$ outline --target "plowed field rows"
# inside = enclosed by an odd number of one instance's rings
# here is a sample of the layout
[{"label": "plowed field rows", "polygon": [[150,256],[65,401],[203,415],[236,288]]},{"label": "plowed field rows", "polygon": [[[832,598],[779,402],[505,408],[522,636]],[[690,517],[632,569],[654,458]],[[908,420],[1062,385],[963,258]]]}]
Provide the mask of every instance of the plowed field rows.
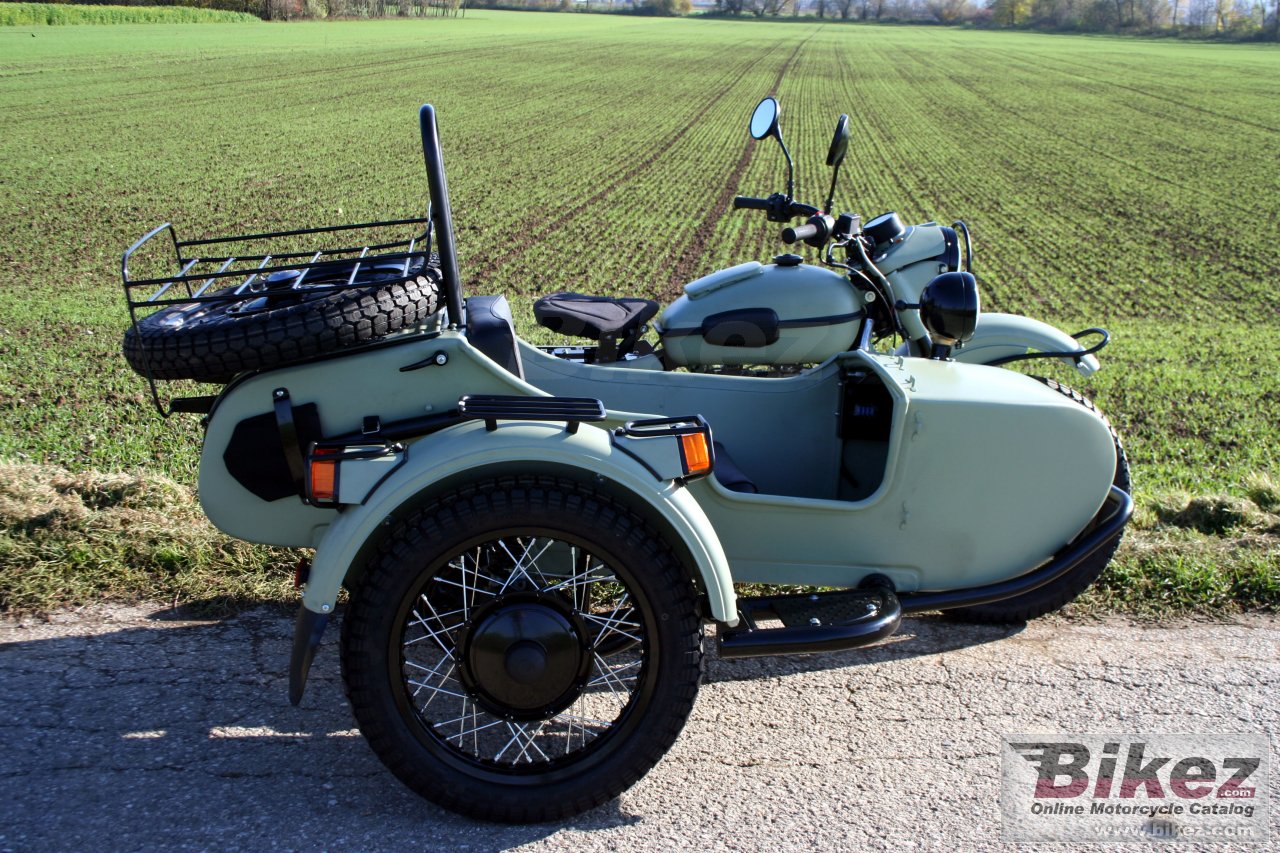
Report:
[{"label": "plowed field rows", "polygon": [[761,195],[784,188],[785,168],[776,147],[748,140],[746,118],[761,95],[778,95],[802,198],[819,204],[830,176],[822,161],[837,113],[850,113],[853,143],[836,205],[868,216],[894,208],[908,221],[966,219],[974,229],[985,308],[1026,313],[1071,329],[1105,322],[1117,337],[1091,389],[1128,435],[1139,491],[1236,491],[1250,472],[1280,472],[1277,332],[1280,327],[1280,53],[1276,49],[933,29],[494,13],[453,20],[49,29],[34,39],[4,35],[0,74],[0,453],[105,469],[158,464],[185,479],[194,463],[198,432],[191,420],[157,421],[117,350],[125,319],[116,273],[120,251],[149,226],[170,219],[187,237],[413,215],[426,203],[414,110],[428,100],[439,109],[466,286],[471,293],[506,292],[532,338],[531,298],[561,289],[671,298],[690,277],[782,249],[762,215],[728,210],[734,193]]}]

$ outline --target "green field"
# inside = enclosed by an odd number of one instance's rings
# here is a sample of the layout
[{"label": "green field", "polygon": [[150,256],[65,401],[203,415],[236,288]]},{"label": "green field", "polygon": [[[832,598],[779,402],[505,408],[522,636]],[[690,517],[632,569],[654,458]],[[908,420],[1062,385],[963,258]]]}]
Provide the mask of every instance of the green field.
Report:
[{"label": "green field", "polygon": [[[415,110],[424,101],[438,106],[467,292],[508,294],[531,338],[533,297],[560,289],[671,298],[684,281],[723,265],[768,257],[782,246],[761,215],[728,210],[733,193],[761,195],[783,188],[784,166],[775,148],[748,140],[745,120],[761,95],[777,92],[803,198],[819,202],[829,175],[821,162],[837,113],[850,113],[853,141],[836,206],[870,215],[896,208],[907,221],[966,219],[972,228],[985,309],[1025,313],[1072,330],[1101,323],[1114,332],[1102,373],[1085,386],[1123,431],[1130,451],[1137,494],[1148,517],[1172,518],[1194,495],[1257,496],[1280,471],[1280,136],[1280,50],[1271,48],[920,28],[470,12],[466,18],[254,26],[55,28],[34,37],[0,34],[0,220],[6,228],[0,262],[0,458],[106,471],[143,468],[193,483],[199,428],[190,416],[159,421],[117,349],[126,320],[118,279],[119,253],[144,230],[167,219],[190,237],[418,214],[426,203]],[[1277,578],[1274,519],[1264,502],[1249,504],[1250,557]]]}]

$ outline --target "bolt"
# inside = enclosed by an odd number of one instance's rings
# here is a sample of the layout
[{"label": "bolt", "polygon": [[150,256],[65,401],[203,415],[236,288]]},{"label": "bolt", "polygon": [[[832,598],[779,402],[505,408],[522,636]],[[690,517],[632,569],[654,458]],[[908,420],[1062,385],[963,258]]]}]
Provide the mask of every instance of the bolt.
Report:
[{"label": "bolt", "polygon": [[442,366],[448,363],[448,357],[446,353],[442,352],[437,352],[434,357],[435,364]]},{"label": "bolt", "polygon": [[321,607],[321,611],[326,613],[330,611],[331,607],[331,605],[327,604],[323,604]]},{"label": "bolt", "polygon": [[818,627],[822,625],[822,623],[820,619],[816,617],[811,617],[809,620],[809,625],[813,627]]}]

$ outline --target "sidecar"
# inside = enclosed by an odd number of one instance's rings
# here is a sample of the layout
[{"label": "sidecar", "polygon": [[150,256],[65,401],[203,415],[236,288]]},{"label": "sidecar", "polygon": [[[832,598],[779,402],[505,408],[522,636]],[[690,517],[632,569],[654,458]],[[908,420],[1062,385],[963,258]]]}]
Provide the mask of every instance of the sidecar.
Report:
[{"label": "sidecar", "polygon": [[[1117,462],[1114,434],[1097,411],[1031,377],[993,367],[877,352],[854,323],[856,346],[795,375],[767,377],[663,370],[652,355],[599,364],[530,345],[518,338],[504,297],[463,294],[434,112],[424,106],[421,118],[432,206],[424,232],[403,245],[345,247],[347,261],[296,252],[280,271],[264,258],[255,276],[312,274],[318,284],[309,310],[350,331],[351,342],[315,355],[291,338],[296,356],[262,368],[210,365],[233,375],[219,395],[176,402],[170,409],[206,413],[199,482],[200,503],[220,530],[249,541],[315,549],[303,586],[290,667],[290,699],[300,702],[310,665],[345,586],[352,597],[342,624],[343,675],[359,726],[388,767],[417,792],[454,810],[498,820],[552,819],[598,805],[636,782],[674,741],[691,707],[700,674],[703,623],[713,621],[721,657],[838,651],[891,636],[904,613],[966,607],[1025,596],[1108,556],[1133,507],[1114,482]],[[391,269],[396,291],[330,309],[330,302],[377,270]],[[272,290],[251,285],[235,297],[247,317],[272,299]],[[744,597],[735,586],[747,582],[822,590]],[[360,312],[396,319],[392,330],[361,338]],[[192,276],[130,280],[128,262],[125,289],[196,281]],[[176,303],[199,306],[204,293],[188,289]]]}]

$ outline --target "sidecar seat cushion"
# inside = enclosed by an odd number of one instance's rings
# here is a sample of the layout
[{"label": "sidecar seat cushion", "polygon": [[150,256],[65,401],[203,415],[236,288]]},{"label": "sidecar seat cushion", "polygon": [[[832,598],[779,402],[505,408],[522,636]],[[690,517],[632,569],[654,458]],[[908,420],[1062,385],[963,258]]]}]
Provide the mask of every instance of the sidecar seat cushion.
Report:
[{"label": "sidecar seat cushion", "polygon": [[492,360],[519,378],[524,378],[511,311],[505,296],[474,296],[466,299],[465,305],[467,336],[469,342]]},{"label": "sidecar seat cushion", "polygon": [[743,493],[758,493],[759,489],[754,483],[737,465],[727,451],[722,443],[713,441],[715,456],[715,462],[713,472],[714,477],[728,490]]},{"label": "sidecar seat cushion", "polygon": [[557,293],[537,300],[534,305],[534,313],[539,324],[555,332],[599,341],[628,335],[655,316],[659,308],[658,302],[639,298],[617,298],[569,293]]}]

